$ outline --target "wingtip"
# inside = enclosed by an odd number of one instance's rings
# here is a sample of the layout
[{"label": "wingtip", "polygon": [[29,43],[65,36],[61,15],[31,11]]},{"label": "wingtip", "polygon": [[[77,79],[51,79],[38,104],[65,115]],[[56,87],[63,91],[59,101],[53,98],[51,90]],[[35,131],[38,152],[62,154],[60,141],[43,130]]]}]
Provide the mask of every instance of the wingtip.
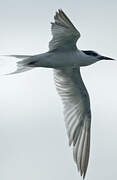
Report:
[{"label": "wingtip", "polygon": [[59,7],[58,12],[62,11],[62,8],[60,8]]},{"label": "wingtip", "polygon": [[57,8],[56,14],[60,15],[61,14],[65,14],[63,10],[61,9],[63,8],[59,8],[58,10]]},{"label": "wingtip", "polygon": [[59,14],[60,13],[64,11],[60,8],[61,9],[58,9]]},{"label": "wingtip", "polygon": [[77,166],[77,169],[80,174],[80,175],[82,178],[84,180],[86,175],[86,172],[83,172],[81,168]]}]

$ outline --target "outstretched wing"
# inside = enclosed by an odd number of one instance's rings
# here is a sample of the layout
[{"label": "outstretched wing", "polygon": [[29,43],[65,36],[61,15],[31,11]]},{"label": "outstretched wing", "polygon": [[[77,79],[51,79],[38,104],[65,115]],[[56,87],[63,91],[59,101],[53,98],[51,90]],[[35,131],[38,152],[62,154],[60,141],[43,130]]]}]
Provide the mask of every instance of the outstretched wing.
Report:
[{"label": "outstretched wing", "polygon": [[53,38],[52,39],[49,43],[49,49],[52,50],[63,47],[71,47],[76,46],[76,43],[80,36],[80,34],[78,30],[77,30],[69,19],[62,10],[58,10],[58,11],[54,17],[55,22],[54,23],[50,23],[52,24],[51,27],[52,34]]},{"label": "outstretched wing", "polygon": [[79,68],[68,68],[66,69],[58,70],[54,70],[54,73],[56,88],[58,92],[62,99],[64,107],[65,125],[66,125],[67,133],[69,138],[69,142],[70,146],[73,142],[73,153],[74,159],[77,165],[77,167],[84,179],[86,173],[88,164],[90,147],[90,130],[91,118],[90,105],[89,96],[81,77]]}]

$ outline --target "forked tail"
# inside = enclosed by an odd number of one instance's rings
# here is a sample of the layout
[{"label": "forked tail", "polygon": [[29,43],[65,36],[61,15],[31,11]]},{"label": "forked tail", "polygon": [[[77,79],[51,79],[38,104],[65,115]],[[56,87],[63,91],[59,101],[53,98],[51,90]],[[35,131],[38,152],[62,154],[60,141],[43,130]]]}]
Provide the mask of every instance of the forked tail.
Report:
[{"label": "forked tail", "polygon": [[11,57],[16,58],[21,60],[15,62],[15,63],[17,67],[18,68],[14,71],[9,73],[4,73],[4,75],[8,75],[20,73],[31,70],[33,68],[31,67],[26,66],[26,60],[30,58],[32,56],[30,55],[5,55],[5,57]]}]

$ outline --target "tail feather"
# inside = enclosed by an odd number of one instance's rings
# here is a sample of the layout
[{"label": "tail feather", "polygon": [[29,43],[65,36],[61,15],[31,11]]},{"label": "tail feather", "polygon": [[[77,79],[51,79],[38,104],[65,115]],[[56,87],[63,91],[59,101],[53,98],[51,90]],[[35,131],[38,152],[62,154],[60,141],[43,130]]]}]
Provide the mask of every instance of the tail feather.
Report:
[{"label": "tail feather", "polygon": [[32,68],[24,66],[20,66],[22,67],[18,66],[17,68],[18,69],[13,72],[5,74],[6,75],[11,75],[20,73],[31,70]]},{"label": "tail feather", "polygon": [[7,57],[12,57],[20,59],[23,59],[31,57],[31,55],[1,55]]},{"label": "tail feather", "polygon": [[18,59],[22,59],[20,61],[14,62],[16,63],[17,69],[14,71],[13,72],[4,74],[5,75],[11,75],[20,73],[31,70],[33,68],[31,67],[27,67],[25,64],[25,60],[31,57],[31,55],[3,55],[6,57],[13,57]]}]

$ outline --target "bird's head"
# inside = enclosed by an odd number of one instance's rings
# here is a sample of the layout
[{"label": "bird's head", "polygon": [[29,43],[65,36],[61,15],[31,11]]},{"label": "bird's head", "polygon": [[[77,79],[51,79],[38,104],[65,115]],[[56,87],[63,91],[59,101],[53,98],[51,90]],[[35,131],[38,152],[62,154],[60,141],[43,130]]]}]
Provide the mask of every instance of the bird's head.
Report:
[{"label": "bird's head", "polygon": [[116,60],[106,56],[103,56],[94,51],[88,50],[86,51],[82,51],[87,55],[93,57],[94,57],[98,60],[96,61],[105,60]]}]

